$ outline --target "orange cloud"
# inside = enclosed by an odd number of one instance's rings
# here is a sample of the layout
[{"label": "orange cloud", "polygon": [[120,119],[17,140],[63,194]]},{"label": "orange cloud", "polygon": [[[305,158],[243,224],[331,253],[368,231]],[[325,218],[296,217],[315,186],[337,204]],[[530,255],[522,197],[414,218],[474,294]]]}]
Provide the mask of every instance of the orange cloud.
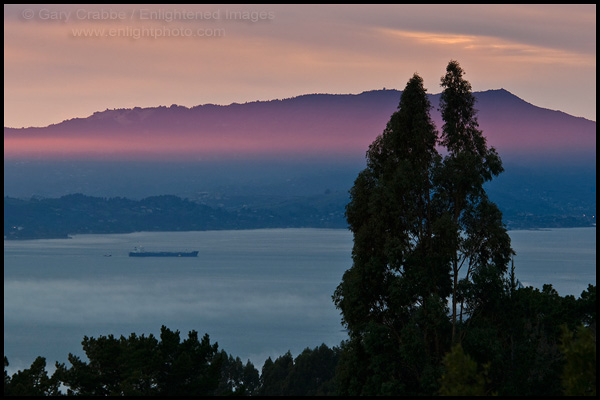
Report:
[{"label": "orange cloud", "polygon": [[[5,5],[4,28],[4,104],[5,126],[43,126],[69,118],[82,117],[107,108],[179,104],[187,106],[210,103],[222,104],[289,97],[309,93],[356,93],[383,87],[401,88],[414,71],[421,73],[427,85],[434,93],[448,59],[458,59],[468,72],[474,88],[480,90],[505,87],[540,105],[595,119],[595,6],[505,5],[488,6],[396,5],[375,6],[289,5]],[[221,20],[176,20],[131,18],[141,7],[154,11],[186,10],[192,12],[221,12]],[[134,37],[133,32],[142,29],[224,29],[224,35],[219,37]],[[108,9],[126,13],[126,20],[112,21],[77,18],[75,14],[79,9],[92,12]],[[226,10],[272,13],[273,19],[258,22],[223,20]],[[69,20],[41,20],[41,9],[72,14]],[[109,29],[122,29],[122,36],[75,36],[82,29],[107,33]],[[23,13],[29,9],[35,14],[33,20],[24,20]],[[547,82],[552,82],[553,95]]]}]

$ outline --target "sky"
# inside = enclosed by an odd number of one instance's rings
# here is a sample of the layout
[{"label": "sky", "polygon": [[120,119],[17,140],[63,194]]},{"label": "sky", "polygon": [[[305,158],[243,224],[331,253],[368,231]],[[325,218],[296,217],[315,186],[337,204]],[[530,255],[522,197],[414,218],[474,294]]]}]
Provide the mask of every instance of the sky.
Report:
[{"label": "sky", "polygon": [[152,107],[175,104],[191,107],[201,104],[224,104],[287,98],[310,93],[354,93],[383,88],[401,89],[415,72],[422,76],[429,93],[440,93],[440,80],[450,59],[459,60],[474,91],[503,88],[535,105],[595,120],[596,116],[596,5],[182,5],[4,5],[4,127],[43,126],[113,108]]}]

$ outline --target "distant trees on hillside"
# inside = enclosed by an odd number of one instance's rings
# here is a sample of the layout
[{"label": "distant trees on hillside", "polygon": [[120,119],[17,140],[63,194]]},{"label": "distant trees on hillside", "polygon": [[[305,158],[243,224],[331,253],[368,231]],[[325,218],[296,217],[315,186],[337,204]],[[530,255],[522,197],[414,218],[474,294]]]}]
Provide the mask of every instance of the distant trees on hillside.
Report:
[{"label": "distant trees on hillside", "polygon": [[109,198],[93,197],[80,194],[67,195],[56,199],[34,199],[26,200],[4,197],[4,237],[10,239],[66,238],[70,235],[81,234],[97,234],[126,233],[140,231],[191,231],[301,227],[338,228],[346,228],[343,212],[343,205],[348,201],[346,192],[284,201],[272,200],[268,208],[260,207],[251,209],[247,206],[240,206],[235,209],[226,209],[219,207],[211,207],[201,203],[171,195],[153,196],[138,201],[121,197]]}]

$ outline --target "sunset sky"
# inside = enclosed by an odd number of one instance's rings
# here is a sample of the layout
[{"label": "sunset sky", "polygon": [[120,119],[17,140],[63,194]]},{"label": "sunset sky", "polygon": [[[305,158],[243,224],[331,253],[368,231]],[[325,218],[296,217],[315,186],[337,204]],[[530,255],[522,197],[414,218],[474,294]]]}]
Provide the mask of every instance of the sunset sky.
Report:
[{"label": "sunset sky", "polygon": [[309,93],[358,93],[383,87],[401,89],[415,71],[422,76],[430,93],[440,93],[439,81],[450,58],[460,61],[475,91],[503,88],[534,104],[596,121],[596,5],[188,5],[4,5],[4,127],[42,126],[112,108],[150,107],[177,104],[189,107],[205,103],[224,104],[292,97]]}]

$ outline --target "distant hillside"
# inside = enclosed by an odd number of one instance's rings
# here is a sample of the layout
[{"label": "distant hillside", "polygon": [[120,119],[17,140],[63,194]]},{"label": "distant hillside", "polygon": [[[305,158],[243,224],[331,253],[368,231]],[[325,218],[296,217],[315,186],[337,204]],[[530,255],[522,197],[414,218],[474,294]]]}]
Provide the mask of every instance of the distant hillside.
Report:
[{"label": "distant hillside", "polygon": [[[377,90],[354,95],[313,94],[286,99],[223,106],[205,105],[189,108],[179,106],[106,110],[85,118],[76,118],[43,128],[4,129],[4,195],[29,200],[22,202],[5,198],[5,236],[43,236],[60,226],[67,228],[64,216],[69,216],[69,231],[52,233],[64,236],[68,232],[112,232],[131,229],[234,229],[252,227],[345,227],[344,208],[348,200],[348,193],[359,171],[364,168],[366,149],[381,132],[398,104],[401,92],[394,90]],[[504,89],[476,93],[479,123],[489,144],[497,148],[504,162],[505,172],[488,185],[488,193],[504,213],[504,221],[511,228],[589,226],[595,224],[596,204],[596,122],[533,106]],[[194,219],[185,210],[191,204],[172,199],[171,206],[184,208],[168,222],[152,225],[157,214],[140,214],[135,203],[151,196],[172,195],[191,200],[194,205]],[[79,197],[54,200],[74,192],[102,198],[126,197],[132,200],[130,204]],[[433,108],[432,118],[440,129],[439,94],[430,96]],[[105,213],[105,218],[94,208],[80,209],[92,205]],[[73,215],[68,207],[81,211]],[[106,217],[115,213],[123,217]]]},{"label": "distant hillside", "polygon": [[[71,157],[126,159],[133,157],[147,158],[254,157],[350,157],[363,156],[370,143],[381,133],[391,114],[397,107],[401,92],[394,90],[376,90],[354,95],[313,94],[286,99],[220,106],[207,104],[189,108],[179,106],[106,110],[84,118],[76,118],[42,128],[4,129],[4,158],[36,156],[44,158]],[[595,158],[596,122],[537,107],[502,89],[475,93],[480,124],[490,145],[495,146],[502,156],[563,156],[567,158],[576,155]],[[440,94],[430,96],[433,105],[432,116],[440,130],[441,124],[438,108]]]},{"label": "distant hillside", "polygon": [[174,196],[154,196],[137,201],[121,197],[111,198],[101,198],[75,194],[64,196],[60,198],[23,200],[8,197],[4,197],[4,240],[22,240],[46,238],[66,238],[74,234],[96,234],[127,233],[139,231],[193,231],[216,230],[313,227],[318,228],[346,228],[347,224],[344,217],[344,207],[347,197],[345,193],[331,193],[327,195],[310,197],[299,200],[287,200],[282,202],[275,198],[269,200],[270,206],[266,208],[262,206],[253,207],[243,206],[234,208],[214,207]]},{"label": "distant hillside", "polygon": [[[74,194],[56,198],[22,200],[8,197],[4,197],[4,240],[22,240],[46,238],[66,238],[75,234],[94,234],[127,233],[139,231],[191,231],[276,228],[347,228],[344,212],[348,199],[347,192],[328,192],[318,195],[289,197],[275,196],[246,196],[242,198],[216,198],[209,196],[193,201],[174,196],[155,196],[139,200],[134,200],[121,197],[103,198]],[[548,228],[592,226],[595,222],[592,216],[555,210],[545,210],[537,214],[518,212],[518,206],[516,210],[508,208],[503,216],[508,229]]]}]

